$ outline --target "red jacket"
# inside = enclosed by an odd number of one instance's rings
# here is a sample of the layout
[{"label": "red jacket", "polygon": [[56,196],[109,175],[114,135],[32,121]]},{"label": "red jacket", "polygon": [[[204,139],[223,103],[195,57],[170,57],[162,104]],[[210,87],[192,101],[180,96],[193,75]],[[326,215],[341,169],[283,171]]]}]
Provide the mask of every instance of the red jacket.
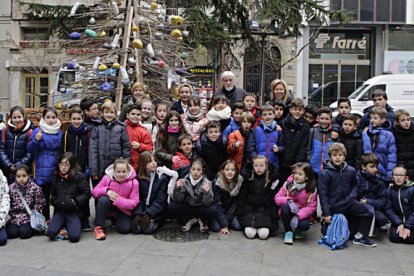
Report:
[{"label": "red jacket", "polygon": [[250,112],[251,112],[256,121],[254,125],[251,127],[253,128],[257,127],[260,123],[262,119],[261,115],[262,111],[261,113],[261,108],[259,106],[255,106]]},{"label": "red jacket", "polygon": [[180,160],[178,163],[174,163],[172,164],[172,168],[173,170],[177,170],[182,167],[188,166],[190,165],[190,161],[186,156],[186,155],[180,152],[176,152],[175,156],[177,156],[181,159]]},{"label": "red jacket", "polygon": [[[125,122],[127,127],[127,131],[131,147],[131,164],[135,171],[138,171],[139,155],[140,152],[147,151],[153,151],[153,143],[151,137],[151,136],[146,128],[138,124],[134,124],[132,123],[127,119]],[[134,149],[131,144],[134,141],[140,143],[140,145],[138,149]]]},{"label": "red jacket", "polygon": [[[239,170],[239,172],[242,166],[243,156],[245,145],[245,140],[243,136],[240,132],[240,130],[236,130],[229,135],[227,150],[229,157],[229,159],[231,159],[235,161]],[[236,148],[234,144],[238,141],[242,142],[241,143],[240,147]]]}]

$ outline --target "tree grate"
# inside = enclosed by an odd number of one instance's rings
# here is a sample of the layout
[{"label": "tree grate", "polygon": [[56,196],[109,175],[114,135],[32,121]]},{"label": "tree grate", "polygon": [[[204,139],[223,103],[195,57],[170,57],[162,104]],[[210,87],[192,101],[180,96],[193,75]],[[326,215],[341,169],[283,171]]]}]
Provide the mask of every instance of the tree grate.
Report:
[{"label": "tree grate", "polygon": [[208,239],[209,235],[206,231],[203,233],[199,231],[198,227],[193,227],[190,231],[186,232],[182,232],[179,227],[165,227],[167,228],[162,228],[157,231],[154,235],[154,238],[160,240],[168,242],[173,242],[182,243],[191,242]]}]

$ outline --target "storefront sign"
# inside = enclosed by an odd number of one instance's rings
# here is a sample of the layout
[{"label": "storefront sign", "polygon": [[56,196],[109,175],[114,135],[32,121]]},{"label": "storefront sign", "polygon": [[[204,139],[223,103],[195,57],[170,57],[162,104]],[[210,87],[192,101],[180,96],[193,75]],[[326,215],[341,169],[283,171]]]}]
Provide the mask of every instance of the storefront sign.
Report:
[{"label": "storefront sign", "polygon": [[214,69],[212,67],[204,66],[197,66],[193,67],[188,70],[189,72],[189,73],[197,75],[202,74],[212,74],[214,73]]},{"label": "storefront sign", "polygon": [[331,34],[325,33],[320,33],[314,41],[315,45],[314,46],[314,54],[340,54],[361,55],[365,55],[367,47],[367,40],[365,36],[361,38],[348,38],[345,33],[335,33]]}]

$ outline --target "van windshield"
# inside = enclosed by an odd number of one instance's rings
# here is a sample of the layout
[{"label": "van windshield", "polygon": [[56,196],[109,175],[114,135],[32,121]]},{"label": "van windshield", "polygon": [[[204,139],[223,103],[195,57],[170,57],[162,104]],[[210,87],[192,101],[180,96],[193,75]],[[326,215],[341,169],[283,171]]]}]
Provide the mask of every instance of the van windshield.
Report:
[{"label": "van windshield", "polygon": [[356,99],[359,95],[361,91],[365,89],[368,85],[369,84],[363,84],[355,90],[348,98],[349,99]]}]

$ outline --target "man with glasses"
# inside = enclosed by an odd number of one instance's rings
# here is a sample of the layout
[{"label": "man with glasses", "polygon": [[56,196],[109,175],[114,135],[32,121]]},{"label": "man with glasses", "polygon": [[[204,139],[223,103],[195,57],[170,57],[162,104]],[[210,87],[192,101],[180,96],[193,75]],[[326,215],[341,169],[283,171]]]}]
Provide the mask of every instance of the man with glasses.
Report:
[{"label": "man with glasses", "polygon": [[360,129],[362,130],[366,128],[369,124],[370,120],[370,113],[373,107],[381,107],[386,109],[387,111],[387,121],[388,121],[392,124],[394,121],[394,109],[390,106],[387,104],[388,98],[386,92],[382,89],[376,89],[372,94],[372,100],[374,104],[374,105],[369,107],[364,110],[364,115],[361,120],[360,123]]}]

